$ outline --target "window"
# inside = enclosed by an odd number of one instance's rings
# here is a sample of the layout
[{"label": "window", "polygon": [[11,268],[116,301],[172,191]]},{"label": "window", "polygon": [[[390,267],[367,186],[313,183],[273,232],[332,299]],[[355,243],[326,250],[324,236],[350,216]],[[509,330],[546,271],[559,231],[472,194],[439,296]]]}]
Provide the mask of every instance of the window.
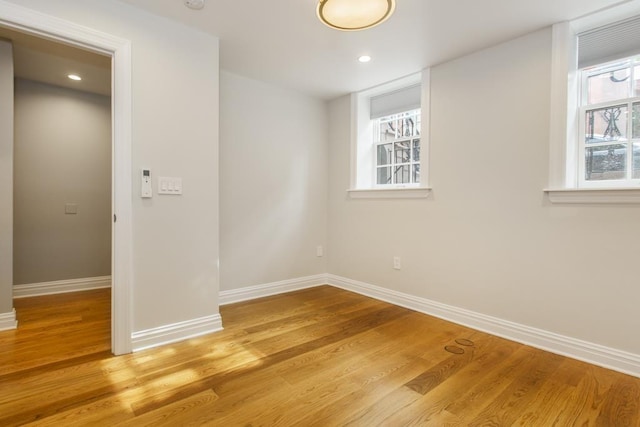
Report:
[{"label": "window", "polygon": [[554,24],[553,31],[550,143],[549,189],[545,190],[551,202],[576,203],[640,203],[640,5],[629,3],[570,22]]},{"label": "window", "polygon": [[420,109],[416,109],[384,117],[374,120],[374,141],[376,156],[376,185],[415,184],[420,184]]},{"label": "window", "polygon": [[427,127],[422,108],[428,94],[428,70],[424,70],[421,74],[414,75],[352,95],[352,143],[351,182],[350,195],[357,198],[368,197],[412,197],[428,197],[429,190],[426,186],[426,140],[424,131]]},{"label": "window", "polygon": [[580,186],[593,186],[603,184],[608,186],[619,185],[632,185],[640,179],[640,56],[636,56],[585,68],[580,71],[581,91],[579,148],[580,152],[579,179]]}]

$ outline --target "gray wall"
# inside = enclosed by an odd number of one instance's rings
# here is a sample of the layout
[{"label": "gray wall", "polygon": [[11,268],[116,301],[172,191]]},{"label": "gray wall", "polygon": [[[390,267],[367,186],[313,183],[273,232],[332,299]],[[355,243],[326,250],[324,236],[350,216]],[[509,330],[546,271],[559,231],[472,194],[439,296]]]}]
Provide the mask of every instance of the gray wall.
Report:
[{"label": "gray wall", "polygon": [[[111,274],[111,114],[109,97],[81,92],[21,79],[17,79],[15,89],[14,218],[14,285],[71,279],[107,276]],[[64,214],[67,203],[77,205],[77,214]]]},{"label": "gray wall", "polygon": [[0,314],[11,312],[13,307],[12,294],[13,279],[12,274],[12,258],[13,212],[12,208],[13,188],[13,103],[14,79],[12,49],[12,44],[0,39]]},{"label": "gray wall", "polygon": [[[507,320],[618,349],[640,354],[640,340],[632,339],[640,328],[637,304],[640,299],[637,271],[637,248],[640,241],[640,206],[568,206],[548,204],[543,191],[547,184],[549,155],[551,31],[546,29],[432,68],[431,72],[431,126],[430,174],[433,193],[429,200],[349,200],[344,193],[349,184],[350,107],[348,96],[330,102],[329,272],[338,275]],[[402,256],[402,271],[392,269],[392,256]]]},{"label": "gray wall", "polygon": [[220,212],[221,246],[221,290],[228,290],[317,274],[326,272],[326,257],[316,257],[316,245],[326,246],[327,206],[327,112],[325,103],[314,98],[225,72],[221,72],[220,112],[221,118],[220,152],[221,208]]}]

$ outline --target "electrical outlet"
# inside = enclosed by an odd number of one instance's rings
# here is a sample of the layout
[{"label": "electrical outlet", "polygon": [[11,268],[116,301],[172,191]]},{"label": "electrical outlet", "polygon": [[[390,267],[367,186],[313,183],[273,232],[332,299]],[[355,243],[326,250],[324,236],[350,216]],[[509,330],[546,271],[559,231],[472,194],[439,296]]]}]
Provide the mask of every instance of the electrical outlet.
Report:
[{"label": "electrical outlet", "polygon": [[316,249],[316,253],[317,257],[323,257],[324,253],[323,252],[323,246],[319,245]]},{"label": "electrical outlet", "polygon": [[394,256],[393,259],[393,268],[397,270],[400,270],[401,268],[401,258],[398,256]]}]

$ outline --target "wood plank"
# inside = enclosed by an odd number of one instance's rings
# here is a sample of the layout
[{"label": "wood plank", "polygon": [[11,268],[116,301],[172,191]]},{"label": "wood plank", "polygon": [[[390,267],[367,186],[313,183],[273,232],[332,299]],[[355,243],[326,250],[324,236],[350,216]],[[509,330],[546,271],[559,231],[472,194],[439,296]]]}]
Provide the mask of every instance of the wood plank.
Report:
[{"label": "wood plank", "polygon": [[[343,290],[324,286],[221,307],[225,331],[117,358],[110,354],[110,292],[103,290],[17,300],[19,330],[0,332],[0,425],[221,425],[296,425],[313,426],[376,425],[429,426],[510,425],[533,426],[549,425],[640,426],[640,379],[558,356]],[[458,345],[465,353],[456,356],[443,350],[446,345]],[[473,346],[462,346],[454,341],[461,338],[472,340]]]}]

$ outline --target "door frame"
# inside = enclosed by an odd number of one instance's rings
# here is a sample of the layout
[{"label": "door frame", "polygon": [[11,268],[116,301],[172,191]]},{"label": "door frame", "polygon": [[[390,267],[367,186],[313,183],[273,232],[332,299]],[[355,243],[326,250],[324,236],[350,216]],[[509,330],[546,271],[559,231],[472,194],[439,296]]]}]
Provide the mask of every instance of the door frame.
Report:
[{"label": "door frame", "polygon": [[112,93],[112,213],[114,220],[112,227],[112,272],[111,349],[117,355],[132,352],[131,294],[132,284],[132,178],[131,157],[132,113],[131,62],[131,41],[101,32],[2,0],[0,0],[0,25],[28,34],[55,41],[112,57]]}]

